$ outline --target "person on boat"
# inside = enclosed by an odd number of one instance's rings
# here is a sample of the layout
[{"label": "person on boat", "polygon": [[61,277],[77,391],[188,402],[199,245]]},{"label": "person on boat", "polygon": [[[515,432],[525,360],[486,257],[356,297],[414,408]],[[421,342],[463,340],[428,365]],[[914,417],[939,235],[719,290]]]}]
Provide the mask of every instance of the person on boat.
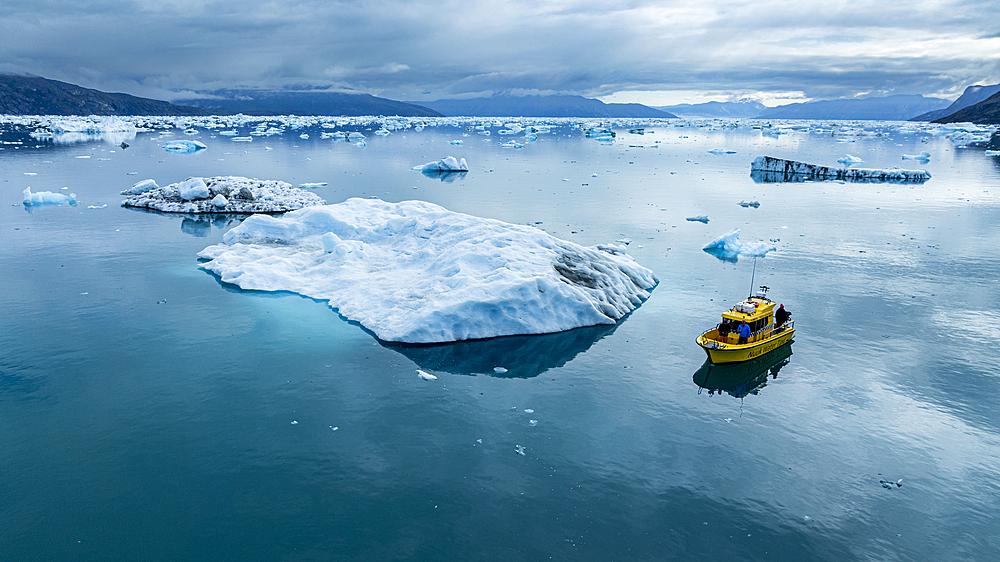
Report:
[{"label": "person on boat", "polygon": [[730,330],[730,324],[724,321],[718,325],[718,333],[721,341],[727,341]]},{"label": "person on boat", "polygon": [[737,331],[739,336],[738,344],[743,344],[747,343],[747,340],[751,334],[751,328],[744,319],[740,325]]},{"label": "person on boat", "polygon": [[776,328],[779,328],[786,323],[789,319],[790,313],[784,309],[784,305],[781,304],[775,314],[775,324]]}]

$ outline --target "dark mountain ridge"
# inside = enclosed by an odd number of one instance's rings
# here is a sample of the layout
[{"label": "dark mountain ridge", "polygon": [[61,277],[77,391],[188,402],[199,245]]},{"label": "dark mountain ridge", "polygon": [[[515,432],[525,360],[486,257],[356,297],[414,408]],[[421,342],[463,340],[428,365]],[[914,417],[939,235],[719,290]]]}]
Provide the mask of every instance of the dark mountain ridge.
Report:
[{"label": "dark mountain ridge", "polygon": [[946,108],[925,113],[911,119],[911,121],[924,121],[928,122],[948,116],[960,110],[985,100],[1000,91],[1000,84],[987,86],[976,85],[967,87],[963,94],[950,105]]},{"label": "dark mountain ridge", "polygon": [[947,116],[934,120],[933,123],[971,122],[977,124],[1000,124],[1000,90],[988,98],[980,102],[959,110]]},{"label": "dark mountain ridge", "polygon": [[38,76],[6,74],[0,74],[0,114],[17,115],[206,115],[213,113],[200,108],[179,106],[163,101],[143,98],[121,93],[108,93]]}]

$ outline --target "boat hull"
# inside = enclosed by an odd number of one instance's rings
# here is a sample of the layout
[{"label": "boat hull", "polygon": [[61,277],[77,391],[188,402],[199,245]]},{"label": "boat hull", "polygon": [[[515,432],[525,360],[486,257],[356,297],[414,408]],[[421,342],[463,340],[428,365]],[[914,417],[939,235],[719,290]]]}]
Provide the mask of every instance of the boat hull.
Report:
[{"label": "boat hull", "polygon": [[791,340],[794,334],[794,327],[789,327],[768,338],[743,344],[720,342],[708,336],[716,330],[710,330],[697,338],[697,342],[705,351],[710,361],[714,364],[720,364],[741,362],[751,360],[766,354],[780,347]]}]

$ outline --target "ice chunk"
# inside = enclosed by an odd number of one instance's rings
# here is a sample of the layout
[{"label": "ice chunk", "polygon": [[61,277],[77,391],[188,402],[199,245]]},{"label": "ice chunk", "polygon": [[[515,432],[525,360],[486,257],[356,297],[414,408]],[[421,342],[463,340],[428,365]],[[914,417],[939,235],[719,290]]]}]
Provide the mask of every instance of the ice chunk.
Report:
[{"label": "ice chunk", "polygon": [[452,156],[447,156],[441,160],[434,162],[429,162],[422,165],[414,166],[411,170],[425,172],[467,172],[468,168],[465,158],[459,160]]},{"label": "ice chunk", "polygon": [[223,209],[227,206],[229,202],[227,198],[220,193],[212,199],[212,205],[218,209]]},{"label": "ice chunk", "polygon": [[505,368],[500,366],[498,366],[493,369],[495,373],[500,374],[504,374],[508,372],[508,369]]},{"label": "ice chunk", "polygon": [[837,180],[859,182],[921,183],[930,179],[931,175],[925,170],[903,170],[898,168],[882,169],[867,169],[831,168],[765,156],[755,158],[751,166],[751,177],[758,182],[798,182],[810,180]]},{"label": "ice chunk", "polygon": [[986,156],[1000,156],[1000,150],[986,150],[985,153]]},{"label": "ice chunk", "polygon": [[707,224],[709,221],[709,217],[706,215],[697,215],[699,216],[687,217],[686,220],[688,221],[697,222],[701,222]]},{"label": "ice chunk", "polygon": [[708,150],[709,153],[719,155],[734,154],[737,152],[730,150],[718,148],[714,148],[716,149],[712,149]]},{"label": "ice chunk", "polygon": [[742,207],[747,208],[751,207],[755,208],[759,208],[760,206],[760,202],[758,201],[750,201],[740,200],[742,201],[738,204]]},{"label": "ice chunk", "polygon": [[314,182],[312,183],[303,183],[299,185],[300,188],[309,189],[313,189],[326,186],[329,184],[326,182]]},{"label": "ice chunk", "polygon": [[181,199],[188,201],[195,199],[203,199],[209,197],[209,189],[203,178],[197,177],[192,177],[177,184],[176,188]]},{"label": "ice chunk", "polygon": [[464,145],[464,141],[462,140],[453,140],[449,141],[449,144],[457,146],[461,146]]},{"label": "ice chunk", "polygon": [[430,374],[422,370],[418,369],[417,373],[420,378],[424,380],[429,381],[437,380],[438,377],[432,374]]},{"label": "ice chunk", "polygon": [[254,137],[248,136],[244,136],[246,137],[233,137],[230,139],[234,142],[252,142],[253,138]]},{"label": "ice chunk", "polygon": [[768,252],[776,250],[774,245],[766,242],[746,243],[742,243],[739,239],[740,229],[736,228],[708,243],[703,249],[707,253],[713,255],[719,259],[725,261],[735,262],[740,257],[765,257]]},{"label": "ice chunk", "polygon": [[848,154],[838,160],[838,162],[846,166],[849,166],[855,164],[859,164],[865,161],[859,157]]},{"label": "ice chunk", "polygon": [[127,193],[135,195],[141,194],[159,187],[156,182],[152,179],[146,179],[135,183],[127,192]]},{"label": "ice chunk", "polygon": [[906,154],[902,155],[902,160],[916,160],[924,162],[929,161],[930,157],[930,153],[926,151],[916,155],[910,155]]},{"label": "ice chunk", "polygon": [[74,207],[77,203],[75,194],[63,194],[46,191],[32,193],[30,187],[26,187],[22,193],[22,202],[25,207],[57,206],[66,203]]},{"label": "ice chunk", "polygon": [[189,213],[217,213],[221,210],[215,203],[219,194],[228,200],[224,208],[226,213],[275,213],[298,209],[311,205],[321,205],[326,202],[313,193],[303,189],[292,187],[289,183],[272,180],[259,180],[236,176],[219,176],[204,178],[190,178],[185,181],[133,194],[131,189],[121,192],[128,197],[121,204],[126,207],[146,208],[166,212]]},{"label": "ice chunk", "polygon": [[[329,302],[344,317],[359,322],[382,340],[413,343],[446,342],[508,335],[549,333],[600,324],[613,324],[641,304],[657,282],[656,276],[624,253],[624,248],[604,251],[561,240],[531,226],[517,225],[452,212],[425,201],[384,202],[376,199],[352,198],[340,204],[305,208],[280,217],[254,215],[224,235],[222,244],[208,247],[198,255],[207,261],[202,267],[230,283],[249,290],[290,291]],[[331,245],[327,233],[334,233],[342,242]]]},{"label": "ice chunk", "polygon": [[198,141],[186,140],[176,140],[165,143],[162,147],[167,151],[178,154],[192,154],[201,150],[208,149],[206,145]]},{"label": "ice chunk", "polygon": [[520,455],[525,456],[526,452],[526,450],[524,446],[520,445],[516,445],[515,448],[515,452]]}]

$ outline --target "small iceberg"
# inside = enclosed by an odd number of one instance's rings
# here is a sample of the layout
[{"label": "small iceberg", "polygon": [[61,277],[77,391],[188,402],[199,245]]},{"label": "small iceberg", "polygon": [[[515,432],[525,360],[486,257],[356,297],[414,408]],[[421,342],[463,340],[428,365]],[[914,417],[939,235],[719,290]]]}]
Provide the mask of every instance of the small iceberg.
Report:
[{"label": "small iceberg", "polygon": [[755,208],[759,208],[760,206],[760,202],[758,201],[750,201],[740,200],[742,201],[738,204],[742,207],[747,208],[751,207]]},{"label": "small iceberg", "polygon": [[737,152],[730,150],[718,148],[714,148],[716,149],[712,149],[708,150],[709,153],[717,155],[723,155],[734,154]]},{"label": "small iceberg", "polygon": [[46,191],[32,193],[29,186],[22,191],[22,199],[23,205],[27,208],[33,207],[56,206],[67,204],[71,206],[77,206],[76,195],[72,193],[68,195]]},{"label": "small iceberg", "polygon": [[295,292],[313,299],[325,300],[345,318],[357,322],[386,342],[432,343],[491,338],[510,335],[554,333],[585,326],[612,325],[642,304],[658,282],[654,274],[625,254],[624,247],[609,245],[586,247],[557,238],[537,228],[452,212],[424,201],[386,202],[376,199],[353,198],[335,205],[312,206],[277,217],[256,214],[225,234],[222,242],[200,252],[204,269],[217,275],[221,281],[247,290]]},{"label": "small iceberg", "polygon": [[986,156],[1000,156],[1000,150],[986,150],[985,153]]},{"label": "small iceberg", "polygon": [[300,188],[296,188],[285,182],[273,180],[259,180],[236,176],[194,177],[162,187],[156,187],[154,180],[143,180],[121,194],[127,196],[121,205],[127,207],[153,209],[161,212],[182,213],[278,213],[315,205],[321,205],[326,202],[313,193]]},{"label": "small iceberg", "polygon": [[699,216],[687,217],[685,221],[700,222],[707,224],[709,221],[709,217],[706,215],[697,215]]},{"label": "small iceberg", "polygon": [[859,164],[865,161],[859,157],[848,154],[843,157],[837,160],[839,164],[840,163],[846,166],[850,166],[854,164]]},{"label": "small iceberg", "polygon": [[739,240],[740,229],[736,228],[713,240],[703,247],[703,251],[710,254],[723,261],[732,262],[737,262],[739,257],[765,257],[768,252],[776,250],[774,245],[766,242],[744,243]]},{"label": "small iceberg", "polygon": [[931,178],[930,173],[925,170],[905,170],[897,168],[884,169],[842,168],[832,168],[766,156],[760,156],[753,161],[751,167],[751,178],[757,182],[793,182],[835,180],[854,182],[922,183]]},{"label": "small iceberg", "polygon": [[915,160],[925,162],[929,161],[930,157],[930,153],[925,151],[919,154],[915,155],[902,154],[902,160]]},{"label": "small iceberg", "polygon": [[326,182],[312,182],[310,183],[303,183],[299,185],[300,188],[309,189],[314,189],[327,186],[329,184]]},{"label": "small iceberg", "polygon": [[165,143],[162,147],[166,151],[177,154],[192,154],[207,149],[206,145],[198,141],[186,140],[176,140]]},{"label": "small iceberg", "polygon": [[452,156],[448,156],[445,158],[435,162],[429,162],[422,165],[414,166],[411,170],[423,172],[468,172],[468,166],[464,158],[459,160]]}]

